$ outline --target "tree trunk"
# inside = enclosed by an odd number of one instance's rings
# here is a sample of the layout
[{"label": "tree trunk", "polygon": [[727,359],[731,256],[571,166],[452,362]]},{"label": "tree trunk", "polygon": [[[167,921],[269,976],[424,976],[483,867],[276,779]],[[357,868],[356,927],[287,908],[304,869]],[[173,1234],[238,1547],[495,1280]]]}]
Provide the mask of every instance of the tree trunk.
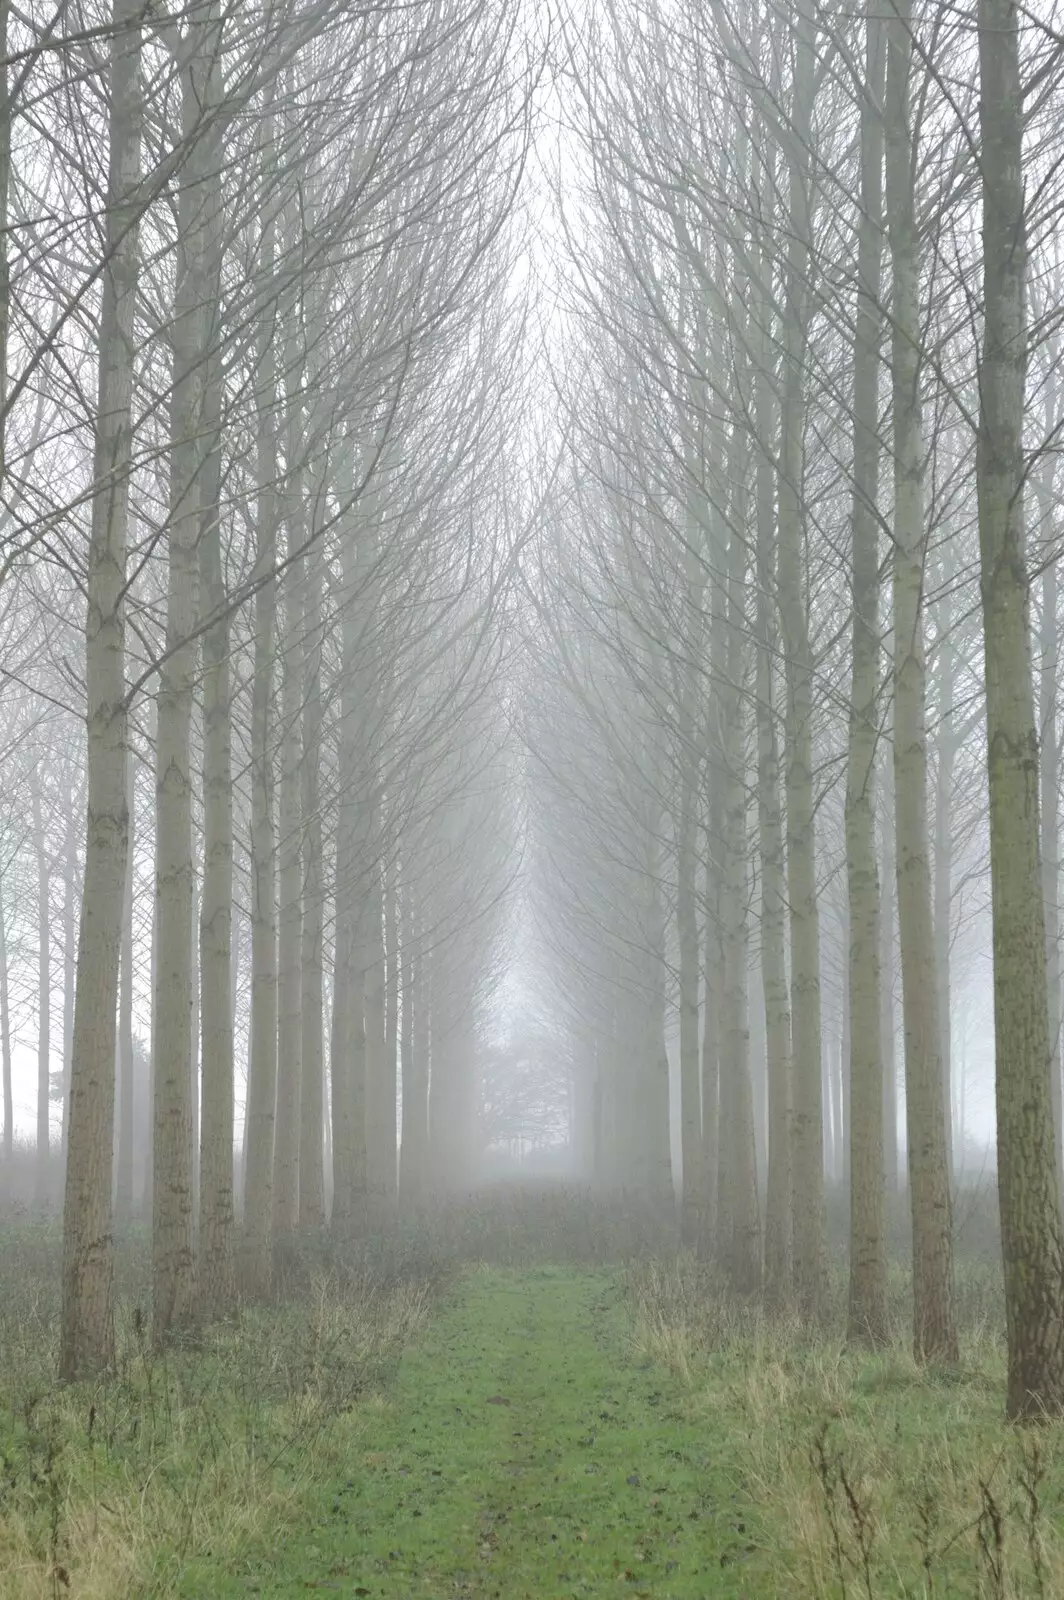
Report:
[{"label": "tree trunk", "polygon": [[390,1106],[388,1127],[389,1153],[391,1158],[388,1197],[390,1202],[396,1201],[398,1188],[398,1106],[400,954],[397,894],[397,866],[394,848],[389,848],[384,869],[384,917],[386,985],[385,992],[385,1025],[384,1029],[386,1074],[390,1089]]},{"label": "tree trunk", "polygon": [[51,872],[43,820],[39,785],[34,783],[32,802],[33,825],[37,862],[37,908],[38,984],[37,1077],[35,1187],[35,1201],[39,1209],[47,1209],[51,1198],[50,1141],[51,1062],[51,920],[50,897]]},{"label": "tree trunk", "polygon": [[307,558],[305,604],[305,645],[304,649],[302,798],[304,869],[304,904],[302,938],[301,1064],[299,1221],[301,1232],[319,1231],[325,1225],[323,1037],[323,934],[324,912],[323,836],[320,812],[320,775],[322,728],[321,672],[322,633],[322,531],[324,485],[319,483],[314,497],[315,543]]},{"label": "tree trunk", "polygon": [[3,1121],[3,1158],[5,1169],[3,1180],[0,1184],[0,1195],[10,1179],[10,1167],[13,1155],[12,1037],[11,1028],[6,926],[3,899],[3,881],[0,877],[0,1059],[2,1065]]},{"label": "tree trunk", "polygon": [[406,856],[404,851],[404,881],[401,892],[401,1006],[402,1134],[400,1156],[400,1197],[403,1204],[416,1210],[423,1199],[428,1165],[428,1070],[426,1017],[427,1013],[427,993],[420,919],[413,884],[407,876]]},{"label": "tree trunk", "polygon": [[792,1138],[794,1211],[793,1234],[795,1292],[802,1315],[814,1321],[823,1314],[826,1289],[826,1254],[824,1230],[823,1125],[819,916],[816,879],[815,804],[813,773],[813,665],[803,567],[804,386],[808,312],[808,269],[811,240],[810,149],[813,93],[813,23],[806,0],[801,0],[796,12],[795,69],[789,150],[789,244],[785,275],[784,371],[779,462],[779,544],[778,591],[787,685],[785,766],[792,1003],[793,1093]]},{"label": "tree trunk", "polygon": [[109,164],[100,342],[99,383],[89,560],[86,641],[88,754],[86,855],[78,949],[70,1107],[70,1132],[64,1202],[62,1303],[59,1368],[61,1378],[70,1380],[108,1368],[114,1359],[112,1213],[111,1209],[116,1015],[123,904],[129,841],[123,603],[126,583],[128,484],[132,452],[131,399],[135,343],[134,312],[138,274],[136,191],[140,164],[140,98],[141,6],[138,0],[116,0],[110,49]]},{"label": "tree trunk", "polygon": [[[280,791],[280,886],[278,1019],[279,1027],[277,1113],[274,1198],[274,1225],[278,1237],[292,1237],[299,1220],[299,1164],[301,1100],[303,878],[300,803],[302,749],[300,708],[303,682],[303,623],[302,558],[290,564],[285,576],[285,647],[283,663],[281,772]],[[288,520],[290,547],[303,538],[292,506]]]},{"label": "tree trunk", "polygon": [[[276,334],[274,307],[262,308],[258,344],[260,389],[257,402],[257,526],[256,575],[259,584],[255,604],[251,758],[252,1000],[247,1112],[243,1247],[241,1268],[246,1291],[259,1296],[270,1293],[273,1270],[273,1190],[278,1051],[278,978],[276,852],[274,805],[273,747],[276,628],[277,493],[278,453],[275,433],[276,381],[274,345]],[[259,243],[259,268],[263,283],[269,283],[274,268],[277,222],[267,215]],[[274,121],[272,109],[266,118],[263,136],[264,160],[272,160]]]},{"label": "tree trunk", "polygon": [[135,766],[131,756],[127,757],[128,783],[129,844],[124,894],[120,960],[119,1037],[119,1071],[120,1101],[118,1121],[118,1148],[116,1198],[117,1217],[124,1222],[131,1222],[134,1211],[134,1147],[135,1143],[134,1100],[133,992],[134,972],[133,910],[135,817]]},{"label": "tree trunk", "polygon": [[154,1335],[157,1346],[192,1319],[195,1309],[193,1088],[198,1047],[194,1025],[195,870],[193,866],[191,732],[198,650],[193,635],[200,618],[199,565],[204,516],[204,472],[210,447],[206,401],[216,294],[216,176],[206,163],[215,146],[208,97],[216,80],[213,69],[218,49],[217,19],[207,10],[190,27],[182,69],[182,133],[187,149],[178,195],[178,245],[173,326],[173,385],[171,410],[170,575],[166,660],[161,668],[157,744],[157,871],[158,961],[154,1007],[155,1137],[153,1199]]},{"label": "tree trunk", "polygon": [[1034,1418],[1064,1409],[1064,1251],[1052,1116],[1043,898],[1039,845],[1037,729],[1035,725],[1024,545],[1024,477],[1023,431],[1027,340],[1025,301],[1027,254],[1023,160],[1023,119],[1018,20],[1014,0],[978,0],[984,277],[984,343],[979,368],[980,411],[977,462],[981,594],[984,628],[994,965],[998,1171],[1008,1342],[1007,1414],[1013,1419]]},{"label": "tree trunk", "polygon": [[[386,982],[386,955],[383,925],[382,875],[379,860],[374,860],[366,896],[366,966],[364,974],[366,1053],[366,1144],[368,1189],[377,1207],[391,1203],[396,1194],[397,1140],[396,1117],[396,1064],[387,1051]],[[373,857],[378,856],[380,835],[379,818],[375,818],[371,833]]]},{"label": "tree trunk", "polygon": [[956,747],[953,717],[954,679],[954,646],[952,638],[952,597],[948,589],[952,570],[947,558],[942,565],[945,591],[937,606],[937,679],[938,701],[937,757],[935,791],[934,910],[935,966],[947,1165],[947,1173],[952,1182],[954,1153],[954,1119],[952,1086],[951,1011],[952,895],[952,793]]},{"label": "tree trunk", "polygon": [[73,1011],[76,980],[77,917],[75,908],[78,896],[78,822],[72,792],[65,799],[64,895],[62,924],[63,954],[63,1018],[61,1096],[61,1149],[64,1166],[67,1151],[69,1128],[69,1098],[71,1065],[73,1046]]},{"label": "tree trunk", "polygon": [[893,279],[891,356],[894,448],[894,773],[899,931],[901,948],[906,1081],[908,1158],[913,1237],[914,1349],[917,1360],[957,1360],[958,1348],[952,1301],[952,1237],[937,1007],[927,804],[926,673],[923,633],[923,597],[927,543],[923,496],[923,447],[920,392],[919,268],[914,186],[914,140],[909,101],[912,49],[911,0],[899,0],[887,24],[888,60],[886,103],[886,199]]},{"label": "tree trunk", "polygon": [[[199,930],[202,1109],[200,1135],[200,1217],[197,1290],[199,1315],[207,1322],[229,1315],[235,1303],[234,1246],[234,1032],[231,993],[236,967],[233,951],[233,839],[230,635],[221,544],[221,380],[219,352],[211,346],[206,353],[203,431],[205,456],[202,473],[200,565],[202,614],[212,619],[203,634],[203,806],[204,858]],[[207,299],[210,306],[219,305],[222,258],[220,205],[216,200],[207,221]],[[211,110],[220,100],[220,23],[213,43],[207,41],[206,105]],[[211,153],[221,142],[215,135],[207,140],[207,173],[214,173]]]},{"label": "tree trunk", "polygon": [[849,939],[848,971],[843,966],[849,994],[849,1098],[850,1265],[848,1331],[851,1340],[880,1346],[888,1337],[886,1240],[884,1226],[884,1070],[880,1016],[880,896],[875,837],[875,770],[880,686],[878,500],[879,462],[878,399],[883,323],[881,308],[883,132],[881,114],[885,56],[882,22],[870,16],[866,25],[866,88],[861,108],[861,216],[858,249],[858,310],[854,352],[853,641],[846,803],[846,839]]},{"label": "tree trunk", "polygon": [[[780,1306],[790,1294],[792,1269],[791,1022],[786,967],[786,867],[780,787],[776,662],[777,656],[775,491],[772,443],[775,437],[775,387],[770,366],[772,349],[769,295],[760,296],[760,346],[756,376],[758,453],[755,486],[757,527],[756,682],[758,841],[761,871],[761,971],[765,1026],[768,1091],[768,1140],[764,1262],[765,1294],[770,1305]],[[769,270],[767,259],[762,260],[762,274]]]},{"label": "tree trunk", "polygon": [[[1041,846],[1046,928],[1047,1010],[1049,1028],[1051,1097],[1059,1187],[1064,1157],[1064,1128],[1062,1122],[1061,1012],[1059,791],[1060,769],[1060,746],[1058,728],[1057,683],[1060,663],[1057,570],[1055,560],[1048,560],[1042,579],[1042,621],[1039,722],[1041,732],[1040,747]],[[1051,515],[1052,481],[1039,484],[1039,496],[1046,519]],[[1053,465],[1051,457],[1044,468],[1043,479],[1052,479]]]},{"label": "tree trunk", "polygon": [[881,838],[882,842],[880,969],[880,1023],[883,1070],[883,1138],[885,1187],[888,1195],[896,1194],[899,1189],[898,1110],[896,1043],[896,1022],[895,901],[896,897],[895,840],[892,764],[892,713],[888,707],[888,724],[884,736],[888,747],[882,764],[890,769],[883,774]]}]

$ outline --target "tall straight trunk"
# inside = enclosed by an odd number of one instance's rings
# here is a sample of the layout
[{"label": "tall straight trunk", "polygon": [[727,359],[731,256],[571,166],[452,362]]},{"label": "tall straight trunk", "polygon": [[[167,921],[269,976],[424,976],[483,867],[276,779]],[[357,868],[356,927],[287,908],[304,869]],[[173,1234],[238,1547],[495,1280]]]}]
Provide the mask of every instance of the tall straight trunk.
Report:
[{"label": "tall straight trunk", "polygon": [[881,842],[882,852],[880,946],[880,1028],[883,1069],[883,1136],[885,1185],[888,1195],[899,1191],[898,1108],[896,1043],[896,1021],[895,902],[896,898],[895,835],[892,770],[886,770],[892,763],[892,710],[888,707],[888,725],[885,731],[886,750],[883,759]]},{"label": "tall straight trunk", "polygon": [[[661,885],[660,839],[663,831],[660,814],[652,819],[645,832],[646,871],[641,909],[644,966],[643,973],[643,1009],[636,1093],[632,1100],[635,1113],[640,1186],[646,1197],[656,1202],[673,1202],[673,1187],[670,1138],[669,1070],[665,1034],[666,999],[665,995],[666,924]],[[472,1121],[471,1085],[467,1068],[462,1108],[463,1120]],[[467,1140],[472,1128],[464,1130]]]},{"label": "tall straight trunk", "polygon": [[[230,635],[221,543],[221,372],[217,342],[222,262],[220,198],[212,195],[206,225],[206,300],[209,311],[203,415],[204,462],[201,476],[200,551],[201,607],[205,625],[203,636],[203,771],[202,776],[204,851],[199,933],[200,974],[201,1114],[197,1295],[199,1314],[207,1322],[228,1315],[235,1302],[234,1247],[234,1032],[231,994],[236,966],[233,950],[233,839]],[[209,114],[220,100],[221,23],[205,41],[206,70],[205,101]],[[209,183],[220,157],[220,140],[212,129],[204,156]]]},{"label": "tall straight trunk", "polygon": [[42,811],[39,784],[33,785],[32,814],[37,866],[37,1000],[38,1016],[37,1039],[37,1075],[35,1197],[37,1206],[43,1209],[50,1201],[51,1011],[51,869]]},{"label": "tall straight trunk", "polygon": [[[283,660],[281,771],[280,786],[280,876],[278,1023],[278,1076],[274,1198],[274,1225],[279,1238],[295,1234],[299,1217],[299,1178],[302,1018],[302,949],[303,897],[301,791],[302,730],[300,714],[303,678],[303,629],[302,558],[289,564],[285,577],[285,650]],[[289,539],[302,541],[302,533],[289,518]]]},{"label": "tall straight trunk", "polygon": [[[284,614],[279,805],[278,1072],[274,1199],[274,1225],[278,1237],[293,1236],[299,1221],[299,1160],[301,1140],[302,1030],[303,825],[301,816],[302,710],[304,655],[305,557],[299,553],[305,543],[307,530],[302,459],[304,448],[303,391],[307,374],[299,344],[303,307],[297,288],[283,312],[287,325],[285,344],[286,469],[283,508],[288,564],[283,581]],[[286,230],[290,238],[298,238],[298,219],[291,215]]]},{"label": "tall straight trunk", "polygon": [[[721,931],[724,955],[724,977],[721,1011],[720,1128],[720,1183],[718,1205],[719,1257],[732,1287],[740,1294],[756,1293],[761,1283],[761,1249],[749,1043],[747,988],[749,942],[746,816],[746,786],[742,755],[745,733],[744,698],[737,692],[728,713],[727,786],[725,802],[725,857]],[[738,686],[743,680],[743,642],[736,638],[729,649],[729,677]]]},{"label": "tall straight trunk", "polygon": [[9,1177],[13,1150],[13,1096],[12,1073],[12,1041],[6,924],[3,899],[3,881],[0,877],[0,1063],[2,1069],[3,1119],[3,1158],[5,1165],[5,1179],[0,1185],[0,1194]]},{"label": "tall straight trunk", "polygon": [[946,589],[937,606],[937,755],[935,793],[933,907],[939,1039],[946,1145],[947,1173],[952,1181],[954,1152],[954,1114],[952,1084],[951,1013],[952,897],[952,797],[956,744],[953,711],[955,668],[952,629],[952,597],[948,589],[952,568],[947,556],[942,565]]},{"label": "tall straight trunk", "polygon": [[421,921],[413,883],[407,875],[407,859],[404,851],[403,863],[404,877],[401,892],[401,1018],[402,1128],[400,1159],[400,1198],[404,1206],[417,1207],[423,1199],[428,1169],[428,1110],[427,999],[424,950],[421,935]]},{"label": "tall straight trunk", "polygon": [[[1049,560],[1043,573],[1039,723],[1040,731],[1040,806],[1042,870],[1046,925],[1047,1012],[1049,1025],[1051,1098],[1059,1186],[1064,1162],[1064,1130],[1062,1119],[1060,900],[1060,743],[1058,725],[1058,679],[1060,660],[1057,566]],[[1038,479],[1038,499],[1043,522],[1047,523],[1052,514],[1055,462],[1049,456]],[[1056,424],[1056,382],[1054,378],[1046,417],[1050,428]],[[1046,527],[1042,536],[1047,539],[1051,530]]]},{"label": "tall straight trunk", "polygon": [[[333,1148],[333,1187],[332,1228],[341,1236],[352,1229],[366,1188],[364,968],[360,871],[364,861],[364,802],[360,742],[364,735],[364,688],[359,671],[363,621],[360,549],[366,542],[350,520],[340,529],[343,585],[347,602],[343,611],[341,638],[341,687],[337,761],[339,794],[335,851],[335,949],[330,1064]],[[347,441],[338,482],[340,504],[350,503],[354,482],[353,444]]]},{"label": "tall straight trunk", "polygon": [[1023,163],[1023,115],[1018,14],[1014,0],[978,0],[983,241],[984,336],[979,371],[980,414],[977,453],[977,477],[986,696],[994,969],[998,1167],[1008,1346],[1007,1415],[1028,1419],[1064,1410],[1064,1249],[1052,1114],[1043,899],[1039,843],[1037,730],[1035,725],[1024,545],[1024,406],[1027,340],[1025,296],[1027,249]]},{"label": "tall straight trunk", "polygon": [[879,1346],[888,1338],[886,1241],[884,1223],[884,1069],[880,1012],[880,895],[875,836],[875,786],[880,664],[879,627],[880,578],[877,504],[879,476],[878,398],[883,326],[880,302],[882,273],[883,132],[881,113],[885,60],[883,25],[871,15],[866,24],[866,84],[861,109],[861,215],[858,244],[858,311],[854,346],[853,551],[853,626],[850,717],[846,799],[846,840],[848,907],[849,1100],[850,1267],[848,1329],[850,1339]]},{"label": "tall straight trunk", "polygon": [[[374,860],[366,892],[364,989],[366,1046],[366,1143],[368,1187],[375,1201],[386,1202],[394,1198],[396,1191],[396,1067],[394,1059],[388,1059],[386,1031],[386,957],[383,924],[382,866]],[[374,823],[372,834],[374,856],[379,848],[379,822]]]},{"label": "tall straight trunk", "polygon": [[[698,922],[697,848],[701,765],[697,739],[703,624],[705,496],[701,480],[702,452],[689,444],[686,454],[688,511],[683,562],[683,617],[685,661],[681,663],[676,747],[679,778],[679,805],[676,826],[676,927],[679,963],[679,1036],[681,1167],[681,1238],[688,1244],[697,1244],[704,1225],[701,1202],[706,1187],[702,1167],[701,1063],[700,1059],[699,994],[701,959]],[[696,414],[701,398],[697,390],[690,397],[689,409]]]},{"label": "tall straight trunk", "polygon": [[1060,763],[1057,698],[1057,679],[1059,668],[1058,584],[1055,564],[1051,561],[1044,572],[1042,590],[1043,620],[1040,722],[1041,730],[1041,841],[1046,923],[1047,1000],[1050,1046],[1050,1079],[1059,1184],[1064,1153],[1064,1130],[1062,1126],[1061,984],[1059,887],[1060,883],[1060,808],[1059,797]]},{"label": "tall straight trunk", "polygon": [[[260,311],[257,440],[257,589],[255,605],[251,748],[252,999],[247,1119],[242,1273],[247,1291],[258,1296],[270,1292],[273,1268],[273,1193],[278,1053],[278,986],[276,842],[273,752],[277,590],[277,479],[275,321],[274,307],[265,305]],[[276,223],[270,215],[264,220],[259,245],[259,265],[263,283],[271,281],[276,249]],[[267,163],[272,157],[274,117],[271,109],[264,122],[263,147]]]},{"label": "tall straight trunk", "polygon": [[315,543],[307,558],[305,598],[302,710],[302,795],[304,881],[303,886],[301,1047],[302,1078],[300,1103],[299,1222],[301,1232],[320,1230],[325,1224],[323,1038],[323,937],[324,909],[323,837],[320,791],[322,724],[321,672],[322,553],[323,483],[318,483],[314,497]]},{"label": "tall straight trunk", "polygon": [[72,1380],[108,1368],[114,1359],[112,1197],[112,1162],[119,957],[129,834],[123,604],[126,583],[128,484],[132,453],[131,406],[135,338],[134,315],[138,273],[137,229],[141,107],[139,75],[142,7],[139,0],[115,0],[109,71],[107,215],[99,348],[100,352],[88,582],[86,645],[88,757],[86,855],[79,934],[70,1103],[70,1129],[64,1203],[62,1299],[59,1368],[61,1379]]},{"label": "tall straight trunk", "polygon": [[206,99],[218,43],[216,21],[207,9],[190,26],[182,69],[182,133],[187,152],[179,183],[177,261],[172,335],[173,361],[169,525],[168,655],[161,668],[158,700],[156,874],[158,942],[154,1013],[153,1332],[157,1346],[193,1319],[195,1309],[194,1192],[194,1083],[198,1089],[194,950],[196,939],[191,739],[198,652],[194,634],[201,615],[199,587],[205,459],[210,449],[206,402],[215,316],[217,178],[206,163],[216,148]]},{"label": "tall straight trunk", "polygon": [[[705,1185],[701,1170],[702,1147],[699,1012],[700,953],[697,912],[697,825],[698,763],[693,751],[694,721],[689,709],[682,712],[679,757],[681,790],[679,824],[677,831],[677,933],[679,957],[681,1176],[682,1187],[681,1236],[687,1244],[696,1244],[702,1230],[701,1203]],[[693,698],[695,686],[688,680],[683,691],[686,699]]]},{"label": "tall straight trunk", "polygon": [[720,842],[723,832],[720,786],[713,782],[708,798],[706,838],[704,962],[705,966],[701,1072],[702,1132],[701,1166],[703,1183],[702,1222],[699,1244],[701,1253],[708,1255],[716,1250],[718,1217],[717,1206],[720,1158],[720,1085],[721,1007],[724,984],[720,881]]},{"label": "tall straight trunk", "polygon": [[779,643],[776,609],[776,561],[775,480],[772,445],[776,431],[776,397],[772,366],[772,329],[767,277],[770,267],[766,252],[762,256],[756,383],[756,428],[758,452],[755,474],[757,546],[755,698],[757,739],[757,805],[761,900],[761,971],[766,1045],[768,1117],[764,1259],[764,1286],[768,1303],[779,1306],[789,1295],[792,1275],[791,1020],[786,965],[786,863],[779,754],[776,665]]},{"label": "tall straight trunk", "polygon": [[898,0],[887,24],[888,56],[886,103],[886,200],[893,283],[891,359],[894,462],[893,588],[894,624],[894,775],[898,900],[905,1048],[908,1159],[913,1238],[914,1348],[917,1360],[957,1360],[958,1346],[952,1299],[952,1235],[940,1053],[927,804],[926,677],[923,607],[927,546],[923,488],[924,450],[922,434],[918,240],[915,211],[915,145],[910,106],[913,19],[910,0]]},{"label": "tall straight trunk", "polygon": [[397,864],[394,848],[389,850],[384,869],[384,925],[386,973],[384,1043],[387,1076],[390,1084],[389,1152],[391,1157],[391,1177],[389,1187],[389,1198],[397,1198],[398,1174],[398,1106],[400,960]]},{"label": "tall straight trunk", "polygon": [[134,907],[135,766],[131,756],[127,759],[128,779],[129,847],[125,880],[120,960],[120,983],[118,1031],[119,1079],[118,1151],[116,1191],[116,1208],[118,1217],[127,1223],[132,1219],[134,1210],[134,1148],[135,1142],[134,1101],[133,991],[134,971],[133,911]]},{"label": "tall straight trunk", "polygon": [[800,0],[796,10],[795,69],[789,145],[789,243],[785,274],[784,366],[779,459],[778,512],[778,598],[786,671],[785,767],[792,1002],[793,1094],[792,1135],[794,1216],[793,1231],[795,1293],[801,1314],[814,1321],[823,1313],[826,1287],[819,913],[817,900],[813,742],[814,674],[803,563],[804,537],[803,487],[808,275],[811,242],[810,145],[814,88],[812,19],[807,0]]},{"label": "tall straight trunk", "polygon": [[76,976],[78,868],[78,822],[72,794],[67,797],[65,822],[64,873],[64,892],[62,922],[63,968],[63,1012],[61,1102],[61,1147],[65,1164],[69,1129],[69,1094],[71,1063],[73,1047],[73,1011]]},{"label": "tall straight trunk", "polygon": [[[145,1149],[140,1200],[140,1215],[150,1223],[152,1210],[152,1202],[154,1154],[153,1124],[154,1120],[154,1060],[151,1042],[149,1041],[144,1110],[144,1137]],[[158,923],[154,893],[152,899],[149,982],[149,993],[154,996],[157,970]]]}]

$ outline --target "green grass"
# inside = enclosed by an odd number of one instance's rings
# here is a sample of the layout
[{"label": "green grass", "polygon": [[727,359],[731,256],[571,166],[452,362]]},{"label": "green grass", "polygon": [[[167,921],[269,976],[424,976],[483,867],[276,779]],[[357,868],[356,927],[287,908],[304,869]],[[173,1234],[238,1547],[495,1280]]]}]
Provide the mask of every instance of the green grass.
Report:
[{"label": "green grass", "polygon": [[0,1597],[4,1600],[153,1600],[305,1595],[561,1597],[633,1595],[759,1600],[886,1600],[890,1597],[1007,1600],[1064,1596],[1064,1430],[1056,1424],[1024,1434],[1004,1427],[1000,1275],[988,1250],[970,1249],[957,1262],[964,1356],[958,1369],[921,1371],[908,1356],[907,1274],[891,1270],[895,1343],[875,1356],[846,1349],[841,1332],[842,1278],[834,1283],[833,1322],[818,1334],[733,1301],[706,1267],[670,1249],[661,1217],[630,1216],[555,1192],[482,1196],[342,1249],[321,1238],[280,1259],[278,1298],[157,1357],[143,1333],[147,1293],[145,1240],[127,1239],[119,1261],[118,1375],[108,1383],[62,1387],[54,1382],[59,1241],[55,1225],[0,1226]]},{"label": "green grass", "polygon": [[[303,1515],[305,1504],[340,1472],[355,1446],[363,1417],[372,1415],[393,1376],[400,1352],[425,1319],[440,1283],[423,1268],[385,1270],[383,1261],[317,1272],[292,1296],[269,1307],[246,1307],[235,1320],[208,1330],[194,1343],[155,1355],[145,1336],[143,1258],[137,1247],[123,1251],[117,1330],[118,1371],[110,1381],[62,1386],[55,1381],[57,1301],[55,1229],[4,1232],[0,1254],[0,1591],[1,1600],[54,1600],[61,1595],[93,1600],[170,1596],[180,1592],[188,1562],[200,1552],[214,1551],[230,1560],[259,1547],[272,1530]],[[205,1598],[214,1592],[212,1579],[197,1591]]]},{"label": "green grass", "polygon": [[707,1271],[685,1257],[634,1267],[627,1280],[636,1349],[671,1372],[686,1394],[685,1414],[699,1420],[705,1436],[732,1441],[748,1491],[758,1506],[757,1535],[774,1580],[750,1596],[863,1597],[867,1600],[944,1596],[949,1600],[1036,1600],[1064,1595],[1064,1426],[1058,1423],[1025,1432],[1003,1424],[1004,1351],[989,1297],[973,1262],[965,1267],[967,1302],[972,1314],[962,1327],[962,1362],[956,1367],[923,1369],[914,1364],[901,1318],[891,1347],[875,1354],[847,1348],[838,1330],[812,1338],[796,1324],[729,1301]]},{"label": "green grass", "polygon": [[632,1355],[622,1281],[617,1274],[546,1267],[516,1272],[490,1268],[472,1273],[403,1359],[387,1404],[364,1421],[352,1456],[325,1494],[310,1499],[304,1527],[283,1532],[253,1560],[227,1570],[200,1561],[188,1567],[185,1594],[294,1596],[315,1588],[384,1597],[461,1595],[536,1600],[543,1597],[618,1594],[685,1597],[750,1595],[766,1568],[756,1531],[757,1512],[734,1443],[708,1434],[682,1386],[655,1364]]}]

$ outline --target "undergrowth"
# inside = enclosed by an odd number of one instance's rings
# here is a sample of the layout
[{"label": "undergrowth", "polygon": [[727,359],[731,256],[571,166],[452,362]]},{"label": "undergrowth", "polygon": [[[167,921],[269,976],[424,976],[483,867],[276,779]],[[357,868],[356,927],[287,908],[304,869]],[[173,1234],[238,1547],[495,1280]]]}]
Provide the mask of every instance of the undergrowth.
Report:
[{"label": "undergrowth", "polygon": [[792,1318],[733,1300],[707,1266],[686,1255],[631,1265],[626,1275],[636,1352],[669,1368],[687,1387],[689,1405],[711,1435],[741,1441],[745,1485],[761,1512],[761,1534],[776,1560],[779,1594],[864,1600],[927,1597],[1045,1600],[1064,1595],[1064,1427],[1054,1423],[1026,1433],[1003,1422],[1004,1344],[995,1267],[961,1261],[962,1357],[957,1367],[924,1368],[914,1363],[909,1346],[907,1301],[900,1273],[894,1275],[893,1336],[887,1348],[873,1353],[847,1347],[837,1293],[826,1330],[813,1337]]},{"label": "undergrowth", "polygon": [[375,1406],[403,1346],[423,1322],[442,1274],[429,1265],[353,1258],[311,1270],[270,1307],[244,1307],[237,1317],[159,1355],[151,1350],[139,1248],[134,1243],[120,1254],[116,1372],[107,1381],[61,1386],[55,1379],[57,1339],[56,1239],[49,1228],[6,1231],[0,1251],[0,1346],[3,1368],[0,1419],[0,1597],[20,1600],[69,1595],[99,1600],[171,1594],[190,1552],[251,1549],[281,1522],[298,1519],[303,1501],[348,1452],[366,1408]]}]

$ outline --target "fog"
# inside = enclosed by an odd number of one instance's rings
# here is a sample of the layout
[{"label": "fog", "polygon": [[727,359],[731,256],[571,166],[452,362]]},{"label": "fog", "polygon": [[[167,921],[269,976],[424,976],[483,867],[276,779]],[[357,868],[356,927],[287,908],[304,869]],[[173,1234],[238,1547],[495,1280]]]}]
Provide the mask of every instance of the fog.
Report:
[{"label": "fog", "polygon": [[[55,1467],[88,1384],[88,1451],[110,1378],[135,1367],[151,1410],[156,1358],[258,1393],[274,1338],[293,1385],[260,1420],[264,1435],[346,1412],[377,1381],[402,1412],[408,1346],[449,1396],[448,1328],[471,1371],[529,1333],[530,1367],[500,1353],[495,1404],[542,1360],[589,1399],[583,1449],[612,1405],[603,1349],[733,1404],[720,1352],[741,1349],[750,1414],[800,1401],[790,1365],[816,1351],[801,1476],[768,1494],[784,1543],[728,1546],[718,1568],[777,1549],[750,1593],[875,1593],[871,1530],[890,1523],[829,1431],[831,1360],[850,1405],[904,1355],[908,1399],[948,1372],[996,1397],[954,1511],[977,1530],[978,1591],[947,1564],[943,1593],[1057,1593],[1031,1512],[1022,1568],[1007,1573],[990,1444],[999,1421],[1049,1421],[1064,1412],[1060,562],[1064,21],[1053,3],[893,1],[887,11],[653,0],[533,7],[504,0],[143,4],[137,0],[0,3],[0,1299],[12,1292],[0,1368],[25,1398],[26,1502],[0,1533],[21,1593],[229,1593],[184,1564],[222,1534],[173,1531],[103,1547],[45,1527],[40,1483],[87,1528],[81,1469]],[[453,1510],[485,1571],[510,1536],[482,1498]],[[924,1418],[930,1460],[958,1423],[945,1385]],[[481,1582],[432,1564],[453,1538],[441,1523],[424,1581],[469,1594]],[[654,1475],[615,1456],[602,1505]],[[1012,1501],[1042,1506],[1044,1482],[1023,1454]],[[831,1533],[800,1560],[785,1542],[800,1524]],[[518,1576],[495,1594],[548,1593],[546,1568]],[[658,1426],[634,1374],[629,1427]],[[469,1448],[500,1468],[498,1419]],[[726,1469],[745,1485],[775,1471],[765,1457]],[[39,1389],[53,1432],[31,1422]]]}]

